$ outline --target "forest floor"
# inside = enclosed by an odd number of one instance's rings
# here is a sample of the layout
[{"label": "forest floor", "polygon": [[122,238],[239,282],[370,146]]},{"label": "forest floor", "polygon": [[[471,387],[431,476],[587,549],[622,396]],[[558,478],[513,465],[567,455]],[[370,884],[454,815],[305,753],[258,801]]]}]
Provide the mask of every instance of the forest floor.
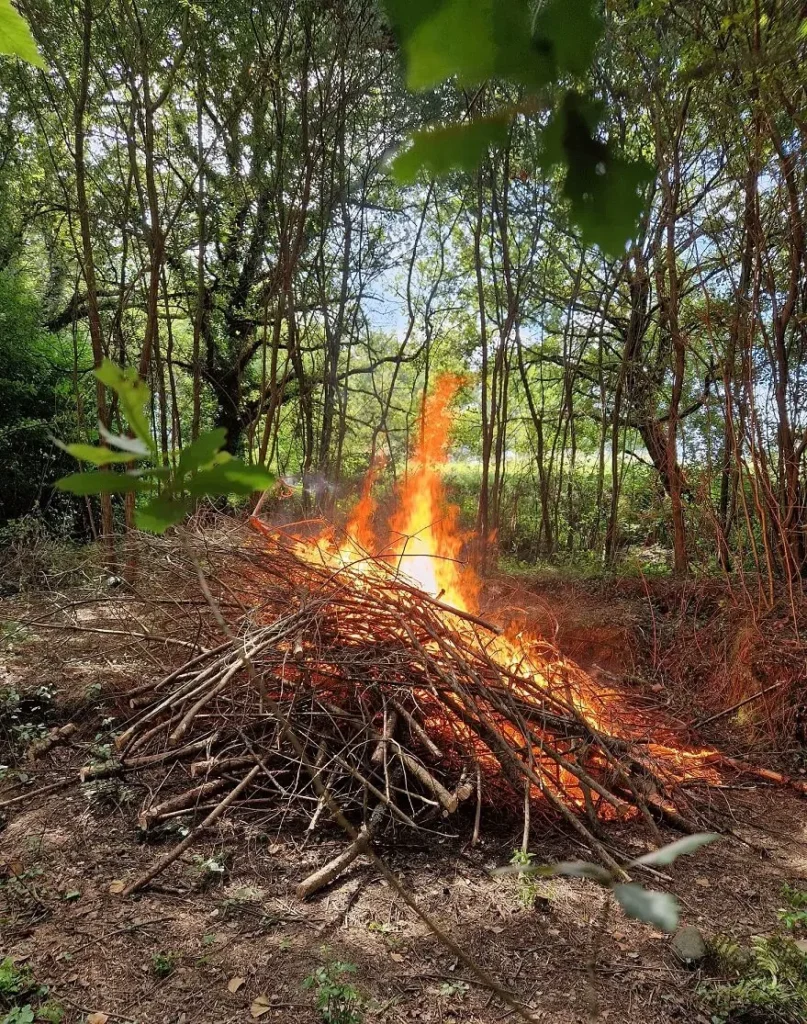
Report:
[{"label": "forest floor", "polygon": [[[358,865],[317,898],[302,904],[293,893],[299,879],[343,848],[343,838],[335,827],[308,833],[300,821],[239,817],[224,821],[137,898],[122,900],[116,882],[134,877],[180,837],[176,830],[145,842],[134,825],[143,783],[127,779],[112,786],[77,784],[15,804],[0,819],[0,955],[8,955],[65,1010],[65,1023],[211,1024],[254,1020],[307,1024],[326,1019],[316,1007],[318,985],[305,986],[318,969],[341,962],[356,967],[338,982],[356,989],[355,1022],[495,1022],[517,1019],[425,929],[367,863]],[[452,822],[456,831],[389,843],[383,852],[407,887],[472,957],[530,1006],[536,1019],[561,1024],[590,1020],[595,998],[601,1019],[634,1024],[712,1020],[698,989],[714,974],[714,964],[687,970],[672,953],[669,936],[612,911],[599,938],[604,891],[581,879],[556,879],[534,882],[490,875],[492,868],[506,864],[520,841],[520,822],[501,821],[485,810],[480,844],[470,847],[468,821]],[[40,607],[22,595],[0,603],[0,619],[11,639],[0,657],[0,691],[20,693],[17,723],[38,716],[50,726],[74,721],[79,729],[71,739],[0,783],[0,801],[68,779],[107,743],[116,716],[126,715],[120,696],[156,669],[139,645],[101,643],[91,633],[62,637],[33,627],[22,638],[11,627]],[[782,788],[740,782],[714,795],[733,811],[735,836],[668,869],[671,881],[653,882],[677,895],[684,924],[697,926],[707,938],[727,934],[740,941],[775,932],[783,885],[807,881],[807,802]],[[672,713],[698,715],[688,693],[670,693],[650,670],[663,658],[664,628],[649,626],[643,588],[624,587],[619,594],[587,585],[542,581],[528,588],[503,578],[489,584],[487,599],[499,607],[506,596],[594,674],[634,677]],[[536,821],[531,846],[541,861],[582,856],[569,834]],[[625,851],[646,848],[637,829],[610,825],[609,841]],[[111,620],[103,602],[81,609],[84,624],[104,628]],[[739,741],[720,721],[710,739]],[[781,763],[774,754],[759,752],[767,764]],[[799,770],[789,751],[785,768]],[[353,1024],[347,1015],[331,1024]]]}]

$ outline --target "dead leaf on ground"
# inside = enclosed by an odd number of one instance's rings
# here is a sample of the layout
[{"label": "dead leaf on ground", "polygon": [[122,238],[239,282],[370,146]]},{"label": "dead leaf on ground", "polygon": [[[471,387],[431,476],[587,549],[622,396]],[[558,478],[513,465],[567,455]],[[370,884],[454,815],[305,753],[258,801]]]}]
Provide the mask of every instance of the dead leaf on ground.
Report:
[{"label": "dead leaf on ground", "polygon": [[122,893],[125,888],[125,881],[117,879],[111,882],[109,886],[109,892],[113,894],[117,894]]},{"label": "dead leaf on ground", "polygon": [[229,981],[227,985],[228,991],[233,994],[237,993],[239,989],[245,984],[245,978],[238,976],[234,976]]},{"label": "dead leaf on ground", "polygon": [[102,1012],[93,1012],[86,1017],[86,1024],[106,1024],[109,1020],[109,1016]]},{"label": "dead leaf on ground", "polygon": [[269,999],[266,995],[259,995],[252,1003],[250,1007],[250,1011],[253,1018],[259,1018],[272,1010],[272,1005]]}]

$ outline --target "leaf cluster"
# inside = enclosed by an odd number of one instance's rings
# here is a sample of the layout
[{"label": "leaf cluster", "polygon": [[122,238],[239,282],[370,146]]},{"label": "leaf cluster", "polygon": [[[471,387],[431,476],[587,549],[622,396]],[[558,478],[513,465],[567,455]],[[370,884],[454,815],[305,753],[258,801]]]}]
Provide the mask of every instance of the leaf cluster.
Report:
[{"label": "leaf cluster", "polygon": [[[449,80],[461,87],[476,87],[491,79],[512,84],[523,98],[516,106],[504,106],[485,116],[470,117],[461,123],[435,124],[414,133],[409,144],[393,161],[393,172],[401,183],[413,183],[422,172],[440,176],[455,168],[471,170],[480,164],[490,149],[505,145],[514,117],[531,115],[550,107],[545,95],[569,80],[583,78],[590,69],[604,25],[594,0],[548,0],[533,13],[533,3],[521,0],[386,0],[386,7],[405,60],[407,83],[411,90],[432,88]],[[546,172],[558,167],[563,177],[563,192],[583,242],[597,244],[608,254],[619,256],[635,233],[644,205],[643,189],[653,174],[646,161],[625,159],[602,136],[605,108],[574,87],[564,89],[544,131],[540,164]]]},{"label": "leaf cluster", "polygon": [[[176,466],[139,467],[135,464],[154,461],[157,452],[149,427],[147,411],[150,407],[151,397],[147,386],[133,369],[122,369],[107,359],[95,371],[98,379],[115,392],[131,431],[129,436],[115,435],[99,424],[103,445],[56,443],[74,457],[97,467],[95,471],[74,473],[58,480],[56,486],[77,495],[116,494],[144,494],[150,496],[148,502],[136,511],[136,525],[142,530],[159,534],[181,521],[192,510],[194,501],[204,496],[217,497],[234,494],[244,496],[271,486],[275,478],[264,467],[249,465],[225,451],[226,431],[222,427],[203,433],[180,453]],[[127,466],[122,473],[110,468],[117,465]]]}]

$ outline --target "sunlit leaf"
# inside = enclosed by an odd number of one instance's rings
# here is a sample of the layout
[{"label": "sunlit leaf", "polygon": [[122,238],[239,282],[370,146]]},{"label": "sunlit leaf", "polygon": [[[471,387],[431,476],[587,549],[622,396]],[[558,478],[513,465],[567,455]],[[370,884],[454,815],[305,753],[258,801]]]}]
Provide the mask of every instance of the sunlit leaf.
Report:
[{"label": "sunlit leaf", "polygon": [[133,368],[122,369],[106,358],[94,372],[97,378],[117,393],[127,421],[135,436],[150,448],[154,448],[150,430],[147,409],[150,403],[150,393],[148,387]]},{"label": "sunlit leaf", "polygon": [[449,78],[456,78],[460,84],[476,84],[491,78],[499,78],[537,89],[556,79],[559,73],[581,74],[589,68],[602,28],[593,0],[549,0],[533,19],[531,2],[526,0],[386,0],[386,7],[405,59],[408,86],[414,90],[432,87]]},{"label": "sunlit leaf", "polygon": [[630,917],[644,921],[669,932],[674,931],[678,922],[678,905],[674,897],[667,893],[646,889],[634,883],[613,885],[612,891],[626,914]]},{"label": "sunlit leaf", "polygon": [[27,22],[16,10],[9,0],[0,0],[0,54],[16,56],[39,68],[46,69],[47,65],[39,53]]},{"label": "sunlit leaf", "polygon": [[55,485],[58,489],[82,496],[106,493],[111,494],[119,494],[136,492],[144,489],[146,485],[144,481],[129,474],[106,471],[85,473],[75,473],[57,480]]},{"label": "sunlit leaf", "polygon": [[101,438],[112,446],[131,453],[136,457],[147,456],[153,453],[150,446],[136,437],[131,437],[124,435],[118,435],[111,432],[99,422],[98,427]]},{"label": "sunlit leaf", "polygon": [[423,131],[415,132],[408,147],[397,155],[392,164],[392,171],[399,182],[406,184],[416,180],[422,170],[434,176],[439,176],[453,169],[472,169],[478,165],[492,145],[500,146],[506,143],[509,117],[479,119],[463,124],[436,126]]},{"label": "sunlit leaf", "polygon": [[57,445],[75,458],[98,466],[128,463],[137,458],[142,458],[143,454],[138,454],[123,452],[117,452],[105,447],[91,445],[79,443],[64,444],[58,441]]},{"label": "sunlit leaf", "polygon": [[201,435],[181,452],[177,471],[180,476],[208,465],[221,450],[226,442],[226,428],[217,428]]},{"label": "sunlit leaf", "polygon": [[188,480],[186,488],[194,496],[219,496],[234,494],[245,496],[259,490],[264,490],[274,483],[274,476],[263,467],[246,465],[238,459],[231,459],[223,463],[197,473]]},{"label": "sunlit leaf", "polygon": [[192,504],[188,501],[165,496],[160,496],[153,499],[143,507],[136,510],[135,519],[136,524],[139,529],[156,534],[162,534],[171,526],[181,522],[192,509]]},{"label": "sunlit leaf", "polygon": [[680,856],[692,853],[704,846],[709,844],[721,838],[717,833],[697,833],[683,838],[640,857],[633,861],[632,864],[661,866],[671,864]]}]

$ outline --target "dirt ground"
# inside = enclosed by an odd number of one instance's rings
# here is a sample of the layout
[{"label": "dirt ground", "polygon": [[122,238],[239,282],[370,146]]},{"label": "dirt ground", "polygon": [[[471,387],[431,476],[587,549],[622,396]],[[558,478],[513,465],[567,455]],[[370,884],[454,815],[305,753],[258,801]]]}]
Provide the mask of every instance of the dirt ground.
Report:
[{"label": "dirt ground", "polygon": [[[145,792],[142,781],[129,778],[109,786],[78,784],[37,796],[25,795],[71,777],[106,744],[126,710],[119,698],[169,656],[118,637],[63,636],[35,627],[22,635],[8,625],[30,616],[31,608],[18,597],[0,607],[7,638],[0,659],[0,689],[42,693],[46,725],[77,723],[71,741],[22,766],[0,783],[0,802],[26,797],[0,812],[0,953],[26,966],[66,1010],[65,1023],[108,1020],[146,1024],[215,1024],[254,1020],[308,1023],[324,1019],[315,1006],[316,990],[303,985],[316,969],[338,961],[356,966],[346,978],[360,992],[366,1022],[495,1022],[518,1019],[438,942],[367,863],[360,863],[317,898],[302,904],[293,893],[298,881],[344,846],[341,834],[331,825],[308,834],[304,821],[242,815],[220,824],[139,896],[124,900],[116,891],[181,837],[180,826],[146,842],[134,822]],[[537,1020],[563,1024],[591,1020],[595,1001],[600,1019],[635,1024],[711,1020],[695,992],[709,966],[691,971],[676,960],[667,935],[610,911],[601,938],[603,891],[583,880],[555,879],[536,882],[534,907],[526,907],[524,882],[491,874],[520,844],[520,822],[499,820],[489,807],[482,815],[482,841],[471,848],[469,820],[455,821],[415,843],[411,834],[389,837],[381,852],[409,890],[474,959],[529,1007]],[[733,815],[735,836],[667,868],[662,879],[639,875],[636,880],[673,892],[680,901],[682,924],[695,925],[708,937],[723,934],[742,938],[774,931],[783,882],[807,882],[807,803],[787,790],[740,781],[713,794]],[[607,636],[578,635],[570,620],[556,634],[569,653],[607,673],[631,671],[630,610],[617,622],[603,614]],[[587,852],[550,822],[534,820],[531,847],[540,860],[579,858]],[[637,829],[611,826],[607,842],[637,855],[646,849]],[[78,620],[93,627],[100,622],[96,604]]]}]

